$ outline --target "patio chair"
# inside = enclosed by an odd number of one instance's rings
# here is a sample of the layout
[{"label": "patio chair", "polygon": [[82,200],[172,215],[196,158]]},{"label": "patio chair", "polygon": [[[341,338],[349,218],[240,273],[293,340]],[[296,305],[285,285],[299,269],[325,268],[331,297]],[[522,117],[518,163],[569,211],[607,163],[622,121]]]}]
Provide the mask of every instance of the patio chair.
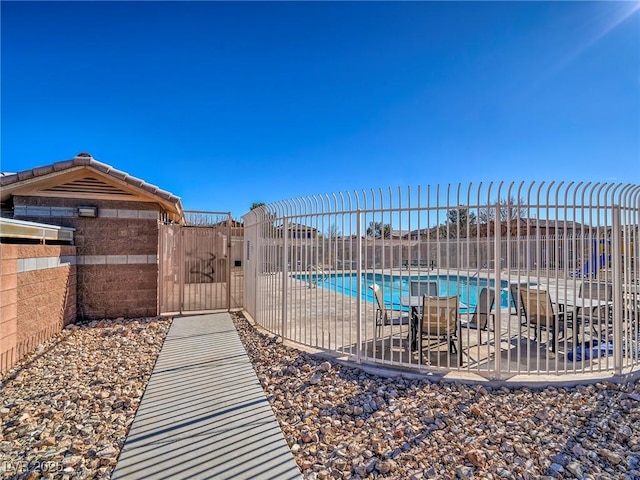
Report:
[{"label": "patio chair", "polygon": [[[438,296],[438,282],[435,280],[414,280],[410,282],[410,296],[417,296],[421,297],[425,295],[436,297]],[[415,314],[419,317],[422,312],[422,306],[420,306],[415,308]]]},{"label": "patio chair", "polygon": [[[419,345],[419,350],[422,355],[422,341],[423,337],[434,339],[447,342],[450,354],[459,353],[460,357],[462,353],[460,344],[461,338],[458,331],[459,327],[458,314],[458,296],[442,297],[431,297],[424,294],[422,315],[419,327],[419,333],[418,337]],[[458,344],[456,347],[456,338]]]},{"label": "patio chair", "polygon": [[564,335],[565,325],[565,320],[570,320],[571,313],[562,311],[554,312],[550,296],[548,291],[535,287],[526,287],[520,286],[520,291],[526,324],[529,328],[533,328],[534,332],[534,341],[538,336],[538,332],[544,329],[551,333],[551,344],[550,351],[556,352],[556,331]]},{"label": "patio chair", "polygon": [[491,319],[491,330],[495,330],[495,315],[492,311],[495,304],[495,298],[496,294],[494,289],[486,287],[483,287],[480,292],[477,304],[471,316],[470,321],[462,323],[462,327],[480,330],[487,330],[489,326],[489,319]]},{"label": "patio chair", "polygon": [[410,282],[410,296],[421,296],[425,295],[432,296],[438,296],[438,282],[435,280],[414,280]]},{"label": "patio chair", "polygon": [[[395,311],[385,305],[384,298],[380,286],[374,283],[368,287],[373,290],[376,301],[375,321],[377,332],[377,336],[381,336],[383,327],[394,325],[409,325],[410,320],[408,316],[403,316],[403,312],[399,311]],[[394,312],[400,313],[400,316],[393,316]]]},{"label": "patio chair", "polygon": [[530,285],[527,283],[511,283],[509,286],[510,295],[516,310],[516,313],[520,319],[525,315],[523,303],[522,298],[518,290],[523,287],[527,287]]},{"label": "patio chair", "polygon": [[601,338],[603,327],[608,330],[612,315],[613,285],[608,283],[583,281],[580,287],[578,297],[581,299],[590,300],[594,302],[593,306],[587,307],[577,307],[575,311],[576,323],[583,326],[590,325],[595,336]]}]

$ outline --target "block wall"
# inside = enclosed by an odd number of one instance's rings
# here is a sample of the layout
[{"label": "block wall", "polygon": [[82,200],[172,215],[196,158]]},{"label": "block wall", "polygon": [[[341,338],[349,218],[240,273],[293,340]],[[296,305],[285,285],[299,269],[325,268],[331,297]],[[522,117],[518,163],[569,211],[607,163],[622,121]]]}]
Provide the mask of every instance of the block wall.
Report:
[{"label": "block wall", "polygon": [[75,321],[76,315],[76,283],[75,246],[15,245],[0,244],[1,271],[0,276],[0,372],[9,368],[36,345],[55,335],[66,325]]},{"label": "block wall", "polygon": [[[14,218],[75,228],[74,239],[77,250],[77,314],[79,319],[130,318],[157,314],[158,240],[158,225],[159,205],[145,202],[14,196]],[[78,206],[94,206],[98,208],[98,216],[94,218],[77,217]]]}]

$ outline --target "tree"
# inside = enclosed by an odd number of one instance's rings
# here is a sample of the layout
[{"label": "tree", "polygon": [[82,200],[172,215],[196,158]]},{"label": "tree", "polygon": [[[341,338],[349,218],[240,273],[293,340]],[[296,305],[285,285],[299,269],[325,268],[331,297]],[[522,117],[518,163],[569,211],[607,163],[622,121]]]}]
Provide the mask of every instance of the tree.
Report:
[{"label": "tree", "polygon": [[[506,222],[518,219],[523,219],[527,217],[527,208],[520,206],[525,203],[523,199],[517,201],[512,196],[507,199],[502,198],[499,202],[499,216],[501,222]],[[496,216],[496,208],[490,207],[479,209],[478,218],[480,224],[487,224],[495,220]]]},{"label": "tree", "polygon": [[262,230],[263,232],[263,237],[268,238],[273,238],[277,236],[274,228],[274,224],[276,219],[275,214],[266,210],[266,204],[263,202],[252,202],[250,209],[252,211],[258,209],[262,209],[264,213],[263,220],[264,218]]},{"label": "tree", "polygon": [[476,215],[467,208],[465,207],[459,207],[459,208],[447,210],[447,219],[444,224],[440,226],[440,236],[446,238],[467,238],[476,234]]},{"label": "tree", "polygon": [[328,228],[325,234],[327,238],[335,238],[341,235],[340,231],[335,223],[332,223]]},{"label": "tree", "polygon": [[378,222],[372,221],[366,231],[366,235],[378,238],[384,237],[385,238],[389,238],[391,234],[391,224],[383,224],[382,222]]}]

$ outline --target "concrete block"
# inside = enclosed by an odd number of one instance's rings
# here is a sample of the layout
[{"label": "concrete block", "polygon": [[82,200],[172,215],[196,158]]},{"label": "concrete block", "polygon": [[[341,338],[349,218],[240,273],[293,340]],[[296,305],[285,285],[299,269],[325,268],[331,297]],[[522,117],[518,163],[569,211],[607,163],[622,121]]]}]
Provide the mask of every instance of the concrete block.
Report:
[{"label": "concrete block", "polygon": [[138,215],[138,210],[119,209],[118,212],[118,218],[125,219],[135,219],[139,218]]},{"label": "concrete block", "polygon": [[83,259],[83,264],[86,265],[102,265],[106,264],[106,256],[104,255],[86,255]]},{"label": "concrete block", "polygon": [[127,262],[127,255],[106,255],[106,263],[108,264],[115,265],[126,264]]},{"label": "concrete block", "polygon": [[32,271],[37,269],[37,259],[35,258],[25,258],[23,263],[23,267],[22,272],[27,272]]},{"label": "concrete block", "polygon": [[118,214],[118,209],[105,208],[103,209],[99,209],[99,217],[104,218],[117,218]]}]

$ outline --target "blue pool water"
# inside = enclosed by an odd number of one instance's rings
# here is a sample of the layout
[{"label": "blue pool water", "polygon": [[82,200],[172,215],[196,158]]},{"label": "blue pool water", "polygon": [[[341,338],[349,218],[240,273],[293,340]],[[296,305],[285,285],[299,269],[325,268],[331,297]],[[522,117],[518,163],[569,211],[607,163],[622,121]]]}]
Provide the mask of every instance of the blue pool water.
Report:
[{"label": "blue pool water", "polygon": [[[374,291],[369,288],[374,282],[381,287],[386,304],[397,310],[408,310],[409,307],[400,306],[400,297],[410,295],[410,282],[418,280],[434,280],[438,281],[438,296],[449,296],[458,295],[461,308],[461,312],[473,311],[477,303],[480,290],[487,286],[495,288],[494,281],[481,278],[469,278],[465,276],[401,276],[366,273],[360,278],[362,299],[369,302],[375,303]],[[348,273],[330,273],[326,274],[294,275],[294,278],[356,298],[357,294],[357,285],[358,279],[356,274]],[[501,308],[510,307],[510,300],[508,291],[503,290],[508,287],[508,281],[502,281],[499,289]]]}]

